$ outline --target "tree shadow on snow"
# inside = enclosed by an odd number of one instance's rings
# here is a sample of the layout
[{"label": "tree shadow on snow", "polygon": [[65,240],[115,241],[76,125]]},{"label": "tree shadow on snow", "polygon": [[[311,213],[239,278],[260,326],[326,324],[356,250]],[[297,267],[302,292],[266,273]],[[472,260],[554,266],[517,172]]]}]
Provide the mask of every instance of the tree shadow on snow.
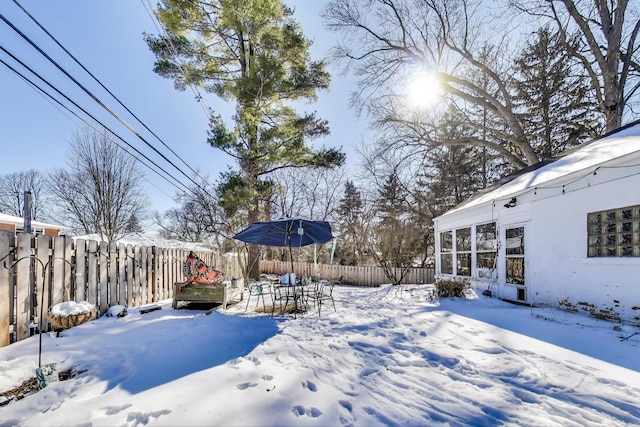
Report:
[{"label": "tree shadow on snow", "polygon": [[249,353],[257,346],[279,333],[278,320],[266,317],[248,317],[228,315],[215,311],[204,313],[191,310],[160,310],[142,316],[135,320],[136,324],[119,330],[110,342],[114,346],[108,352],[107,358],[122,356],[120,361],[109,360],[95,361],[95,367],[89,367],[88,374],[108,379],[108,390],[117,386],[133,394],[141,392],[173,381],[197,372],[218,366]]}]

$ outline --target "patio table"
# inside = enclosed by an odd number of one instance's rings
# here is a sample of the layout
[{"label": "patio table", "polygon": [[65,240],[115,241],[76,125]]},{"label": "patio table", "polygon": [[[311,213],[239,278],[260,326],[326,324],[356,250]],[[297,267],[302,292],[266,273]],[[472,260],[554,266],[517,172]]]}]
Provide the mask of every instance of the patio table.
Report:
[{"label": "patio table", "polygon": [[[274,303],[272,307],[272,317],[275,311],[276,301],[280,301],[280,314],[283,314],[287,312],[289,306],[289,302],[292,301],[294,306],[293,308],[294,318],[298,313],[302,313],[306,311],[306,306],[304,297],[305,287],[301,284],[298,283],[294,284],[280,284],[274,286],[274,294],[273,299]],[[284,305],[281,303],[284,299]]]}]

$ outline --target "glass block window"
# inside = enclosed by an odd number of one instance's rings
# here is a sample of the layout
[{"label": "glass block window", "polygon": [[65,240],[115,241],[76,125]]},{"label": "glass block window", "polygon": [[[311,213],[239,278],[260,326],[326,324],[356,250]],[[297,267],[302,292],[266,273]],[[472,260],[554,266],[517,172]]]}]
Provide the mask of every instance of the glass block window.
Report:
[{"label": "glass block window", "polygon": [[587,253],[587,257],[640,257],[640,205],[589,213],[587,217],[588,248]]},{"label": "glass block window", "polygon": [[441,273],[446,274],[453,274],[453,252],[453,234],[452,231],[440,232],[440,252],[441,250],[440,261]]}]

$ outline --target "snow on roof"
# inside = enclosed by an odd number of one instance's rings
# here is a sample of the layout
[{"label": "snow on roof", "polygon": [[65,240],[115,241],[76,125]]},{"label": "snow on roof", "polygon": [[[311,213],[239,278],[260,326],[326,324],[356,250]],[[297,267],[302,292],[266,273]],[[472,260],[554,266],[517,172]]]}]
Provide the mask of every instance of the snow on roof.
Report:
[{"label": "snow on roof", "polygon": [[[0,223],[4,223],[13,224],[21,227],[24,223],[24,218],[16,216],[0,213]],[[71,228],[60,225],[56,225],[32,220],[31,222],[32,226],[52,229],[63,230],[68,230]]]},{"label": "snow on roof", "polygon": [[462,211],[485,203],[516,196],[536,187],[541,187],[566,178],[573,174],[588,170],[593,171],[599,166],[636,152],[640,152],[640,122],[636,122],[595,140],[588,142],[566,152],[561,158],[549,163],[542,162],[537,165],[530,166],[525,173],[516,174],[516,177],[490,191],[476,195],[442,215],[443,216]]}]

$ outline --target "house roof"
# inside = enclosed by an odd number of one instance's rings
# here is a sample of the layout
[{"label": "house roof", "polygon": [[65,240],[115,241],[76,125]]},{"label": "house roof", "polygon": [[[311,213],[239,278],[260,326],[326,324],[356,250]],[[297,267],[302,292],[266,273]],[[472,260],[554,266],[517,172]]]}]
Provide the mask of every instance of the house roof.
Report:
[{"label": "house roof", "polygon": [[556,158],[544,160],[521,170],[500,180],[493,185],[478,193],[441,216],[445,216],[455,213],[492,201],[508,199],[519,195],[536,188],[550,187],[574,174],[588,171],[592,173],[600,166],[640,151],[640,121],[636,121],[607,134],[566,151]]},{"label": "house roof", "polygon": [[[21,226],[25,223],[23,217],[21,217],[0,213],[0,223],[13,224],[17,226]],[[64,230],[69,230],[70,228],[65,226],[52,224],[36,221],[31,221],[32,226],[36,227],[40,227],[49,229]]]}]

